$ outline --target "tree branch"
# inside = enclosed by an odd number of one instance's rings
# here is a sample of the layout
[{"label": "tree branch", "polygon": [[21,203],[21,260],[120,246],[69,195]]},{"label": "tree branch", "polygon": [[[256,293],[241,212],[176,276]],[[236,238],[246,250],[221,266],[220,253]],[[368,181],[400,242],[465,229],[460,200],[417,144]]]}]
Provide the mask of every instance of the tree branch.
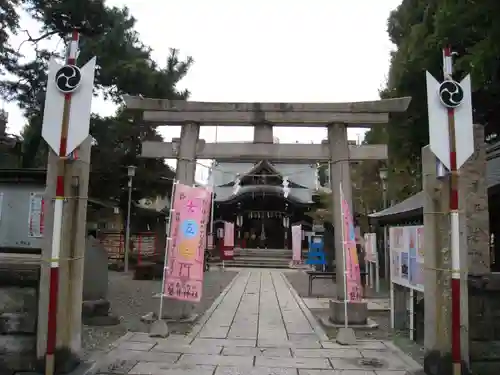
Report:
[{"label": "tree branch", "polygon": [[26,33],[28,37],[29,38],[20,43],[19,48],[18,46],[17,53],[19,54],[21,48],[25,42],[30,42],[34,44],[36,44],[40,41],[58,33],[58,31],[57,30],[53,30],[34,38],[30,35],[29,31],[24,29],[25,30],[21,30]]}]

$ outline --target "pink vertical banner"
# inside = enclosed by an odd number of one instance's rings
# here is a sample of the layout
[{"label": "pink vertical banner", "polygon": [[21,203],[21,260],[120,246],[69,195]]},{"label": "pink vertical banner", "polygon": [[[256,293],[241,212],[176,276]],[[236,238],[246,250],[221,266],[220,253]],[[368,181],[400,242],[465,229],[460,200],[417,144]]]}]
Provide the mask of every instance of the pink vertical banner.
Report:
[{"label": "pink vertical banner", "polygon": [[356,246],[356,236],[353,222],[353,218],[351,214],[349,205],[345,198],[341,187],[341,204],[343,220],[343,243],[346,271],[346,284],[347,294],[346,298],[351,301],[361,301],[362,297],[361,288],[361,281],[359,264]]},{"label": "pink vertical banner", "polygon": [[165,289],[166,297],[174,299],[195,302],[200,302],[203,286],[203,267],[206,238],[206,229],[208,218],[207,205],[210,195],[204,188],[193,187],[181,184],[177,184],[173,201],[173,208],[168,255],[168,266],[165,279]]},{"label": "pink vertical banner", "polygon": [[234,224],[230,222],[224,222],[224,234],[225,232],[224,239],[224,246],[227,247],[234,247]]},{"label": "pink vertical banner", "polygon": [[222,259],[225,260],[230,260],[234,258],[234,224],[230,222],[224,222],[224,235],[222,251]]},{"label": "pink vertical banner", "polygon": [[291,229],[292,241],[292,246],[293,262],[295,263],[299,263],[301,262],[302,242],[302,230],[301,225],[293,225]]}]

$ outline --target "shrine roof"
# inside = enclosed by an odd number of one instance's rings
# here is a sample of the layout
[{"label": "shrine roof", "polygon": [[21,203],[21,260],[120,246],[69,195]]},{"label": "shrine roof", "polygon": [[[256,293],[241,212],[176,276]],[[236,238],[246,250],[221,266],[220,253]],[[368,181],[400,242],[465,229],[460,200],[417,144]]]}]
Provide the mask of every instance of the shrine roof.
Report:
[{"label": "shrine roof", "polygon": [[[411,219],[423,216],[424,192],[422,191],[384,210],[367,215],[372,219],[383,221],[394,221]],[[486,170],[486,184],[489,195],[500,192],[500,141],[488,146],[486,151],[487,155]]]},{"label": "shrine roof", "polygon": [[309,202],[304,200],[300,198],[291,191],[286,199],[284,196],[283,189],[281,186],[264,185],[248,185],[240,187],[240,188],[237,194],[233,194],[223,199],[215,199],[217,203],[226,203],[230,204],[255,193],[268,193],[268,195],[272,195],[284,199],[284,200],[295,204],[308,205],[312,204],[313,202]]},{"label": "shrine roof", "polygon": [[399,219],[404,220],[409,218],[418,217],[422,215],[423,210],[424,196],[424,192],[422,191],[396,204],[381,211],[373,213],[368,215],[370,219],[377,219],[381,220],[386,219],[397,220]]},{"label": "shrine roof", "polygon": [[314,185],[314,179],[313,175],[315,170],[315,166],[308,166],[305,164],[283,163],[275,163],[269,160],[261,160],[253,163],[247,162],[220,162],[213,166],[214,170],[209,177],[209,185],[213,184],[218,187],[229,187],[234,186],[237,176],[243,181],[242,185],[248,184],[246,180],[250,176],[258,175],[262,171],[268,172],[265,174],[271,177],[275,176],[279,178],[288,177],[290,188],[307,189],[312,189]]}]

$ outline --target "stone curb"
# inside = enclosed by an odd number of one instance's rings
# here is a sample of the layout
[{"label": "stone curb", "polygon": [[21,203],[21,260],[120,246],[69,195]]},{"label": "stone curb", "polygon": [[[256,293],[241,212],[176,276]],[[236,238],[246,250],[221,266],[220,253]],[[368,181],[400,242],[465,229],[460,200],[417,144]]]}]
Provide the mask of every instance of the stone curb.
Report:
[{"label": "stone curb", "polygon": [[[102,364],[104,364],[106,353],[114,348],[118,347],[122,343],[130,339],[134,334],[134,332],[128,332],[116,340],[110,345],[110,349],[103,352],[95,352],[88,361],[81,364],[73,371],[64,375],[95,375],[98,371]],[[210,308],[204,313],[200,322],[195,325],[190,333],[186,337],[192,340],[200,331],[206,323],[212,314],[232,287],[241,271],[239,271],[231,281],[212,304]]]},{"label": "stone curb", "polygon": [[403,361],[410,367],[407,371],[409,374],[414,375],[425,375],[425,374],[421,365],[408,355],[396,345],[391,341],[383,341],[384,345],[385,345],[390,349],[398,354]]},{"label": "stone curb", "polygon": [[[233,286],[237,279],[241,273],[241,269],[233,278],[231,281],[215,300],[207,311],[203,315],[200,321],[194,325],[190,333],[185,336],[192,341],[197,336],[211,316],[215,310],[222,302],[224,298],[229,291]],[[249,274],[247,277],[251,276]]]},{"label": "stone curb", "polygon": [[329,341],[329,339],[325,332],[321,326],[317,321],[311,312],[302,299],[295,290],[289,281],[286,277],[283,272],[280,272],[280,275],[289,289],[293,297],[306,317],[313,330],[318,337],[320,341]]}]

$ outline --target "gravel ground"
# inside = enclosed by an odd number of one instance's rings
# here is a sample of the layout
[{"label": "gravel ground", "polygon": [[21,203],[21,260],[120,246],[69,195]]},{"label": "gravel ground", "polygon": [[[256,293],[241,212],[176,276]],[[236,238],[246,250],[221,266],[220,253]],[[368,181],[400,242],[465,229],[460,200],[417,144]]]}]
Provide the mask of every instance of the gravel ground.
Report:
[{"label": "gravel ground", "polygon": [[[390,326],[390,311],[385,311],[379,312],[371,310],[369,315],[379,326],[375,329],[356,329],[356,338],[363,339],[391,340],[416,361],[423,363],[423,350],[422,346],[410,341],[407,336],[407,332],[393,332]],[[305,298],[311,297],[332,298],[336,296],[335,291],[335,284],[329,279],[317,279],[313,281],[312,295],[308,297],[308,277],[306,273],[301,271],[295,272],[287,272],[285,275],[300,297]],[[323,319],[328,318],[330,312],[326,309],[310,309],[320,323],[330,339],[335,339],[337,332],[337,328],[326,326],[320,322]],[[367,298],[388,298],[388,293],[386,285],[381,285],[381,293],[371,293],[367,290],[365,294]]]},{"label": "gravel ground", "polygon": [[[82,343],[85,357],[97,350],[105,350],[117,339],[128,331],[137,332],[148,332],[150,326],[141,322],[140,318],[151,311],[158,312],[159,298],[153,298],[154,294],[161,292],[161,280],[133,280],[132,273],[126,274],[122,272],[109,271],[109,289],[108,293],[112,314],[120,318],[121,324],[114,326],[83,326],[82,335]],[[204,284],[202,297],[200,303],[196,304],[194,311],[200,317],[211,306],[214,301],[232,280],[238,272],[225,270],[214,269],[204,273]],[[169,323],[169,327],[172,333],[179,333],[183,334],[189,332],[195,322],[188,323]]]}]

